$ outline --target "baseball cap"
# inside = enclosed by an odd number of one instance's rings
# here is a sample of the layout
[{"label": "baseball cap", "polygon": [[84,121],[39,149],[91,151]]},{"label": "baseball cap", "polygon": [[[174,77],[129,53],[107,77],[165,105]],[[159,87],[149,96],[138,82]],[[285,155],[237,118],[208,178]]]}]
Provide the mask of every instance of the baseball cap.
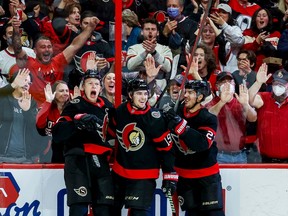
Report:
[{"label": "baseball cap", "polygon": [[277,70],[273,75],[273,81],[278,81],[284,84],[288,83],[288,72],[284,69],[279,69],[281,70]]},{"label": "baseball cap", "polygon": [[232,14],[232,10],[230,6],[227,4],[222,3],[218,5],[217,8],[220,9],[221,9],[227,12],[228,13]]},{"label": "baseball cap", "polygon": [[181,85],[184,77],[182,76],[184,75],[179,74],[175,76],[173,80],[172,78],[172,81],[176,81],[177,84]]},{"label": "baseball cap", "polygon": [[222,72],[218,74],[216,78],[216,82],[219,82],[225,80],[223,79],[227,79],[227,78],[232,80],[233,78],[232,74],[229,72]]}]

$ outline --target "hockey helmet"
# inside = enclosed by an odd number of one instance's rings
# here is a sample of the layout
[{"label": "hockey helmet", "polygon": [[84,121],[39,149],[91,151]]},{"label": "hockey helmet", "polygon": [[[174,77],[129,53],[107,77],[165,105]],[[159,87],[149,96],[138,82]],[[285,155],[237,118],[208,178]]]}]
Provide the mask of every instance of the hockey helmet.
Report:
[{"label": "hockey helmet", "polygon": [[100,73],[96,70],[91,70],[89,68],[83,76],[82,79],[83,81],[89,78],[95,78],[99,80],[101,83],[101,77]]},{"label": "hockey helmet", "polygon": [[131,80],[128,84],[128,88],[127,89],[128,93],[132,92],[132,93],[139,90],[147,90],[148,92],[148,86],[145,80],[141,79],[135,79]]},{"label": "hockey helmet", "polygon": [[198,95],[203,94],[203,99],[204,99],[211,94],[210,84],[206,81],[200,80],[192,80],[188,81],[185,85],[185,89],[193,89],[197,94]]}]

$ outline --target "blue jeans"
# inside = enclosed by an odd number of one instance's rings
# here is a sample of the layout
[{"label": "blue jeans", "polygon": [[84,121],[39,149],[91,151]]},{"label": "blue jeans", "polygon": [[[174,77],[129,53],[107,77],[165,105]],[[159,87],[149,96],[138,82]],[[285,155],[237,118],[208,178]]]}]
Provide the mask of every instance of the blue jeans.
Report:
[{"label": "blue jeans", "polygon": [[233,152],[229,152],[219,151],[217,155],[217,159],[218,163],[222,164],[227,163],[236,164],[247,163],[247,156],[246,151]]}]

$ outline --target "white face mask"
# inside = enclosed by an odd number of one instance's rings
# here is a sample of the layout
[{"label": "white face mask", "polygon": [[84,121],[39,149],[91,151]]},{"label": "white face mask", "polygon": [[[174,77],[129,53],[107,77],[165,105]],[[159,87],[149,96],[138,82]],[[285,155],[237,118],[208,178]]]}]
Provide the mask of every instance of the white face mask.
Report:
[{"label": "white face mask", "polygon": [[280,96],[284,94],[286,90],[287,89],[283,86],[279,85],[273,85],[272,88],[273,92],[276,96]]},{"label": "white face mask", "polygon": [[[230,93],[233,94],[235,93],[235,85],[234,85],[230,83],[229,82],[230,88]],[[222,92],[224,87],[224,85],[223,83],[220,87],[220,92]]]}]

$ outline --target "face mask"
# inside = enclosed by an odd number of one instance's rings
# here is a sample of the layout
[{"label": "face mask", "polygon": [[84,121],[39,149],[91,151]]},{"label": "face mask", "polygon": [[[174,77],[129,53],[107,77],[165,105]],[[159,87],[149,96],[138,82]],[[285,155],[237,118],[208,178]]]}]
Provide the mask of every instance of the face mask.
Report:
[{"label": "face mask", "polygon": [[8,38],[7,38],[6,42],[8,46],[12,45],[12,38],[10,37]]},{"label": "face mask", "polygon": [[169,17],[174,18],[175,18],[180,14],[179,9],[179,8],[170,7],[167,9],[167,13]]},{"label": "face mask", "polygon": [[[230,87],[230,93],[233,94],[235,93],[235,85],[231,84],[232,83],[229,83]],[[223,83],[220,87],[220,92],[222,92],[224,87],[224,85]],[[219,94],[219,93],[218,92],[218,94]]]},{"label": "face mask", "polygon": [[286,87],[278,85],[274,85],[272,86],[273,92],[276,96],[280,96],[284,94],[286,89],[284,88]]}]

